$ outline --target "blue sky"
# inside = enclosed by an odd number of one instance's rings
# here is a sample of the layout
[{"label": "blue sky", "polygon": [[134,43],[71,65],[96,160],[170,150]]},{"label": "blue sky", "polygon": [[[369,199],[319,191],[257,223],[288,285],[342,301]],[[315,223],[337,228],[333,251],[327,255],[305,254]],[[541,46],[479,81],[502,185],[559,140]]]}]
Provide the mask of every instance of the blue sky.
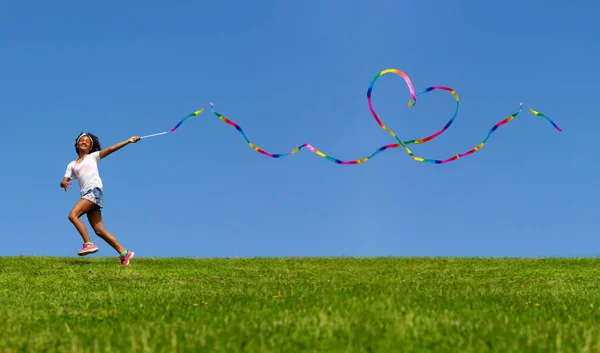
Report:
[{"label": "blue sky", "polygon": [[[427,2],[311,0],[301,2],[181,1],[135,1],[112,3],[97,1],[5,1],[0,6],[0,59],[3,172],[0,176],[0,256],[23,255],[75,256],[82,240],[66,217],[79,196],[77,183],[66,193],[58,187],[67,164],[76,157],[72,143],[80,131],[93,131],[106,147],[133,136],[167,131],[187,114],[214,102],[217,111],[242,126],[251,141],[269,152],[284,153],[305,142],[343,161],[361,158],[394,141],[371,117],[365,96],[370,80],[383,69],[394,68],[408,73],[417,91],[438,84],[457,90],[462,106],[452,128],[431,142],[411,148],[417,155],[441,160],[479,144],[493,125],[516,111],[521,100],[553,119],[564,131],[558,132],[548,122],[525,111],[512,122],[500,128],[479,152],[449,164],[437,165],[415,162],[401,149],[387,150],[363,165],[339,166],[306,150],[284,159],[271,159],[252,150],[237,131],[207,111],[185,122],[176,133],[145,139],[99,162],[104,185],[104,219],[106,228],[139,257],[367,256],[597,256],[600,252],[598,205],[597,95],[600,26],[594,25],[600,6],[588,0],[550,5],[541,0],[518,2],[431,1]],[[454,111],[451,96],[439,91],[420,97],[416,106],[408,109],[409,93],[401,77],[386,74],[374,84],[373,103],[382,120],[404,140],[424,137],[440,129]],[[94,256],[116,256],[116,252],[93,234],[101,250]]]}]

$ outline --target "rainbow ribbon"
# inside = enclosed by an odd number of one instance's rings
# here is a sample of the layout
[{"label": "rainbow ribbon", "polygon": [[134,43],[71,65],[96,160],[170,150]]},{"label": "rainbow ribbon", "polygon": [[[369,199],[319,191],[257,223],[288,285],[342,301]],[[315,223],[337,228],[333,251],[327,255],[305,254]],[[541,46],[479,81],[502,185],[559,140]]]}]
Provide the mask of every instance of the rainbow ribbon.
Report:
[{"label": "rainbow ribbon", "polygon": [[[459,105],[459,99],[457,93],[452,88],[440,86],[434,86],[427,88],[416,94],[413,86],[408,76],[404,73],[395,69],[386,69],[377,74],[372,80],[367,91],[367,96],[369,108],[377,123],[386,131],[395,138],[398,143],[394,144],[389,144],[381,147],[367,157],[349,161],[344,161],[325,154],[306,142],[289,152],[277,154],[267,152],[251,142],[239,125],[220,114],[214,111],[214,105],[210,102],[211,111],[221,120],[237,129],[242,135],[251,148],[264,155],[273,158],[281,158],[296,153],[305,147],[314,153],[326,159],[339,164],[357,164],[366,162],[379,153],[385,150],[402,146],[411,157],[416,161],[436,164],[442,164],[454,161],[458,159],[469,155],[481,149],[493,133],[501,126],[512,120],[523,111],[524,101],[519,104],[520,108],[517,112],[512,114],[492,127],[485,139],[479,144],[464,153],[454,155],[444,160],[430,159],[417,156],[406,146],[412,144],[422,144],[432,140],[439,136],[449,128],[457,116]],[[450,119],[441,130],[425,138],[406,141],[401,141],[398,137],[392,130],[385,126],[372,107],[371,96],[373,85],[378,78],[387,73],[393,73],[403,78],[408,86],[412,98],[408,103],[409,108],[415,105],[417,96],[436,90],[442,90],[450,92],[456,101],[456,108],[454,113]],[[547,119],[558,131],[563,131],[549,117],[530,108],[528,108],[531,113],[537,116]],[[180,122],[176,127],[182,123]]]}]

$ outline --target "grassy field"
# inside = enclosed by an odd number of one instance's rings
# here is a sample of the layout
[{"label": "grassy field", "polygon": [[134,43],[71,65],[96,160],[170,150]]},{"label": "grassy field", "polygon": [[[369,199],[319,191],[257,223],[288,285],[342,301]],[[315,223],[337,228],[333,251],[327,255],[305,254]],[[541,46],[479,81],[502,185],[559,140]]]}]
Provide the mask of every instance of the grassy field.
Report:
[{"label": "grassy field", "polygon": [[0,352],[372,352],[600,352],[600,259],[406,259],[384,258],[356,259],[341,258],[325,259],[154,259],[134,258],[130,267],[121,268],[115,258],[0,257]]}]

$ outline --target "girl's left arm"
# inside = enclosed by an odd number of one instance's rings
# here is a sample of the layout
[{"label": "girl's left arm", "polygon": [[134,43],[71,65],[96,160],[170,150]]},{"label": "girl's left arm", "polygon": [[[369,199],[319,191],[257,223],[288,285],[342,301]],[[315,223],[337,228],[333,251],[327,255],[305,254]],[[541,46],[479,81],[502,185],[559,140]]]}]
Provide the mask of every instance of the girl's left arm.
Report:
[{"label": "girl's left arm", "polygon": [[100,151],[99,155],[100,159],[104,158],[114,152],[118,150],[131,143],[135,143],[139,141],[141,137],[137,136],[133,136],[127,140],[123,141]]}]

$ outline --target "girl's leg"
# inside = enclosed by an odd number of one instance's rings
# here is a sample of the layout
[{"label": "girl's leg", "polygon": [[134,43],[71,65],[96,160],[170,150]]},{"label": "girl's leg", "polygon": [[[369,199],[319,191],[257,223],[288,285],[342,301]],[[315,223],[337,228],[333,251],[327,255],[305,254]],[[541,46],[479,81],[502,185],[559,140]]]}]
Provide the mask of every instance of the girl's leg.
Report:
[{"label": "girl's leg", "polygon": [[120,255],[126,251],[119,243],[114,236],[105,229],[102,221],[102,217],[101,213],[97,208],[87,213],[87,216],[90,223],[96,234],[104,240],[116,250]]},{"label": "girl's leg", "polygon": [[87,243],[92,241],[89,236],[86,228],[83,222],[79,219],[82,215],[87,213],[95,209],[97,209],[97,205],[88,200],[80,199],[69,213],[68,218],[73,224],[83,239]]}]

